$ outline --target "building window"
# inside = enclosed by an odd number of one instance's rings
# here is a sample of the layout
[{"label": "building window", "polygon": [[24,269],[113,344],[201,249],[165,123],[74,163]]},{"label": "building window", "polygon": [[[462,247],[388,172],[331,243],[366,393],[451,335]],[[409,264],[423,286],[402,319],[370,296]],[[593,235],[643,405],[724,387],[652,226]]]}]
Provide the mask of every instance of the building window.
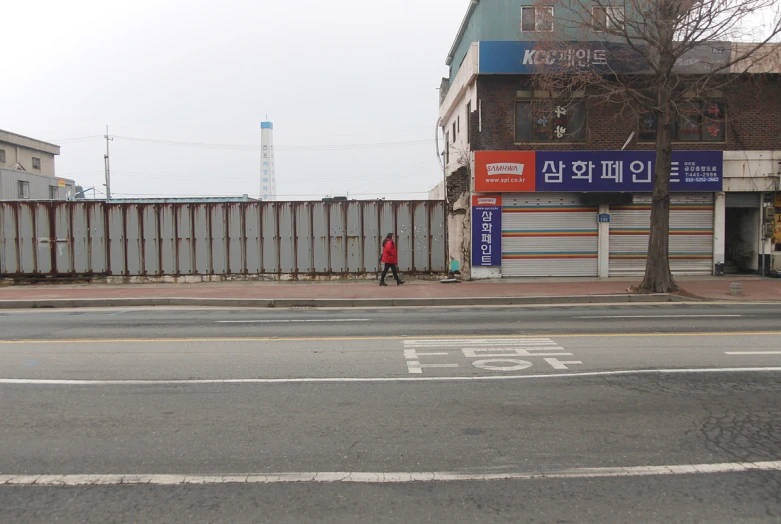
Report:
[{"label": "building window", "polygon": [[49,186],[49,198],[52,200],[57,200],[59,197],[59,187],[57,186]]},{"label": "building window", "polygon": [[450,160],[449,156],[450,150],[450,144],[449,133],[445,133],[445,166],[449,165]]},{"label": "building window", "polygon": [[570,102],[543,100],[518,100],[516,104],[516,130],[515,139],[516,143],[555,142],[579,142],[585,139],[585,103],[581,100]]},{"label": "building window", "polygon": [[25,181],[18,181],[18,199],[30,199],[29,192],[29,182]]},{"label": "building window", "polygon": [[455,144],[456,139],[457,135],[457,131],[456,122],[454,121],[452,125],[452,135],[453,143]]},{"label": "building window", "polygon": [[533,32],[552,32],[553,28],[554,8],[550,6],[542,7],[522,7],[522,16],[521,27],[522,31]]},{"label": "building window", "polygon": [[466,123],[465,121],[466,129],[466,139],[468,143],[470,140],[470,127],[471,111],[472,113],[471,106],[471,102],[470,100],[467,104],[466,109]]},{"label": "building window", "polygon": [[38,170],[42,169],[41,168],[41,163],[40,158],[32,157],[32,165],[33,169]]},{"label": "building window", "polygon": [[616,31],[624,31],[624,7],[601,6],[592,8],[592,24],[595,32]]},{"label": "building window", "polygon": [[460,134],[460,114],[457,118],[457,130]]},{"label": "building window", "polygon": [[0,149],[0,163],[5,163],[6,161],[6,156],[5,151],[6,150]]},{"label": "building window", "polygon": [[[724,104],[720,102],[704,101],[691,101],[679,105],[677,116],[673,124],[673,140],[679,142],[725,142],[725,115]],[[640,115],[639,130],[639,141],[655,142],[657,134],[657,115],[647,112]]]}]

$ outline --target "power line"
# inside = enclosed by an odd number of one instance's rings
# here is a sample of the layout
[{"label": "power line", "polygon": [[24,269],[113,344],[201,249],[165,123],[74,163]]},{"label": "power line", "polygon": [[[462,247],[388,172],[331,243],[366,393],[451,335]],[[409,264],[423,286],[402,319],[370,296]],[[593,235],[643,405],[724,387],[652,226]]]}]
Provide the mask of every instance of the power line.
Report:
[{"label": "power line", "polygon": [[[405,147],[431,143],[432,139],[416,140],[386,142],[348,144],[281,146],[275,147],[276,150],[293,151],[329,151],[374,149],[392,147]],[[205,149],[249,151],[259,151],[262,146],[253,144],[230,144],[176,141],[114,135],[114,139],[125,141],[148,144]]]}]

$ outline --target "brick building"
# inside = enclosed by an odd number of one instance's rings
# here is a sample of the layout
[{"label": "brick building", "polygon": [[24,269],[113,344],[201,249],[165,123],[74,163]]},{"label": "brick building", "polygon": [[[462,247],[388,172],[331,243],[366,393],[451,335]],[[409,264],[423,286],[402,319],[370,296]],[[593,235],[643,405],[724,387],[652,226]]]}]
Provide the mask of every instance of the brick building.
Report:
[{"label": "brick building", "polygon": [[[474,279],[504,276],[633,276],[643,273],[647,251],[655,125],[652,119],[623,105],[600,104],[587,97],[559,101],[553,92],[534,90],[535,61],[545,60],[545,45],[535,41],[541,35],[522,20],[532,3],[514,0],[484,0],[472,2],[449,55],[450,76],[441,82],[440,123],[445,143],[449,211],[450,254]],[[672,190],[670,256],[673,273],[710,275],[725,265],[727,271],[751,272],[772,264],[769,255],[775,247],[773,232],[766,228],[781,174],[781,81],[778,61],[766,60],[749,75],[741,75],[730,87],[687,102],[676,123]],[[583,38],[560,47],[573,63],[612,65],[613,56],[596,42]],[[724,43],[694,52],[685,62],[695,72],[721,64],[735,54],[739,44]],[[498,31],[485,20],[497,12],[516,13],[515,33],[503,28]]]}]

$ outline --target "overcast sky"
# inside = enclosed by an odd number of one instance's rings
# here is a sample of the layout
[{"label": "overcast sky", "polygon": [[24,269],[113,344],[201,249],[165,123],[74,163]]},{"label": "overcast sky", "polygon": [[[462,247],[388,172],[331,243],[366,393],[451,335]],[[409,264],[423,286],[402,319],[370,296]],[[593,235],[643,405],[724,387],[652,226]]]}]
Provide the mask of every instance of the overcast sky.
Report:
[{"label": "overcast sky", "polygon": [[[300,199],[347,194],[358,197],[421,198],[441,179],[434,141],[440,78],[448,73],[444,61],[468,5],[467,0],[398,0],[391,2],[356,0],[243,0],[144,0],[101,2],[90,0],[30,0],[3,3],[4,80],[0,95],[0,128],[63,145],[56,163],[57,174],[102,189],[105,124],[116,138],[111,144],[112,191],[117,196],[259,195],[259,150],[179,146],[135,141],[120,137],[206,144],[260,145],[260,124],[266,114],[274,123],[279,199]],[[390,147],[376,147],[391,142],[414,142]],[[330,145],[346,147],[327,150],[312,149]]]}]

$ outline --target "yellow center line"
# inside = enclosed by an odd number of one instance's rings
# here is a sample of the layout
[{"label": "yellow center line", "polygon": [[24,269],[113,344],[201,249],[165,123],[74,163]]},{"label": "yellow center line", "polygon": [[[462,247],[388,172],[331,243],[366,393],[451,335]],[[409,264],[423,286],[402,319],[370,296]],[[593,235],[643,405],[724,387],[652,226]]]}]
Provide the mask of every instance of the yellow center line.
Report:
[{"label": "yellow center line", "polygon": [[746,336],[781,336],[781,331],[757,331],[737,332],[698,332],[676,333],[612,333],[602,334],[594,333],[560,334],[543,333],[502,335],[432,335],[410,336],[355,336],[333,337],[273,337],[223,338],[219,337],[205,338],[138,338],[116,339],[73,339],[43,340],[25,339],[0,341],[0,345],[37,344],[115,344],[138,343],[144,344],[153,343],[203,343],[226,342],[244,343],[252,342],[355,341],[390,340],[424,340],[489,339],[494,340],[524,338],[626,338],[641,337],[645,338],[662,337],[723,337]]}]

